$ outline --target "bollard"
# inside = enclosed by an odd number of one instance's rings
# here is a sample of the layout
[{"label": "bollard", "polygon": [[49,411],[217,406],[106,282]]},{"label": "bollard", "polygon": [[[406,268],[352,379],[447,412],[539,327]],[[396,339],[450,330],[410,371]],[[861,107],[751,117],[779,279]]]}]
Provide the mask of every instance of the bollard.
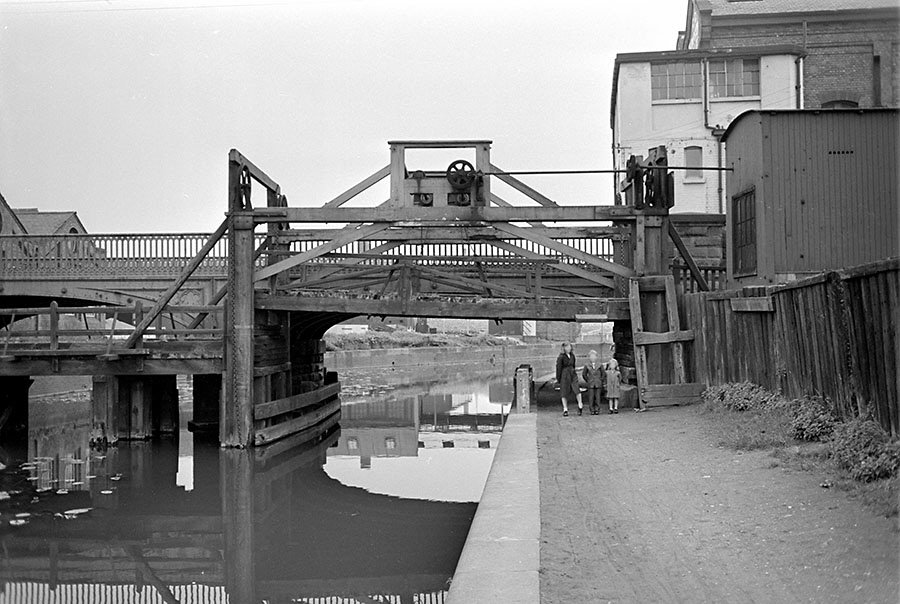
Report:
[{"label": "bollard", "polygon": [[533,370],[531,366],[527,364],[521,364],[516,370],[514,380],[514,387],[516,411],[519,413],[530,413],[534,395],[533,378]]}]

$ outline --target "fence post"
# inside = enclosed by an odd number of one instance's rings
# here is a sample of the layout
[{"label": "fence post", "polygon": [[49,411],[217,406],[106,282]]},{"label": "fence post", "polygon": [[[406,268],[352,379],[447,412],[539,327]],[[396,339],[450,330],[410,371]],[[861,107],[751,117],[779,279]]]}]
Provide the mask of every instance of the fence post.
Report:
[{"label": "fence post", "polygon": [[49,317],[50,331],[50,350],[58,350],[59,341],[58,340],[59,317],[58,312],[58,305],[56,301],[50,303],[50,313]]}]

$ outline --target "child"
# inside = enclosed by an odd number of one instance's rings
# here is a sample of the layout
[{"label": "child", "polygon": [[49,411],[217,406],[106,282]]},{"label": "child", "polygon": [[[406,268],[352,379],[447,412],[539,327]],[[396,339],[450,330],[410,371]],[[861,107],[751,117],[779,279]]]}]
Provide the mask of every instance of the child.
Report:
[{"label": "child", "polygon": [[587,386],[586,395],[591,415],[599,415],[600,410],[601,398],[604,394],[606,379],[606,372],[603,366],[598,359],[598,354],[596,350],[589,351],[589,361],[585,365],[582,372],[582,377]]},{"label": "child", "polygon": [[606,386],[607,390],[606,395],[609,407],[609,414],[618,414],[618,401],[620,394],[621,375],[619,370],[617,361],[612,359],[607,363],[606,376]]}]

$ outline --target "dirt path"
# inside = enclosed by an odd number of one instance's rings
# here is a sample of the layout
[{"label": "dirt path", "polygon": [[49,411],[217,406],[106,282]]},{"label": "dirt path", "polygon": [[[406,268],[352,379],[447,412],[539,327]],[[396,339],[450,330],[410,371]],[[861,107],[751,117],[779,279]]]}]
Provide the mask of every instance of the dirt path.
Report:
[{"label": "dirt path", "polygon": [[776,604],[787,603],[894,604],[898,603],[898,534],[891,521],[873,515],[842,492],[821,488],[816,474],[771,467],[773,459],[764,452],[739,453],[713,446],[693,408],[673,408],[634,414],[629,409],[620,414],[563,418],[557,410],[541,409],[538,419],[538,439],[541,509],[541,600],[543,604],[607,603],[664,604]]}]

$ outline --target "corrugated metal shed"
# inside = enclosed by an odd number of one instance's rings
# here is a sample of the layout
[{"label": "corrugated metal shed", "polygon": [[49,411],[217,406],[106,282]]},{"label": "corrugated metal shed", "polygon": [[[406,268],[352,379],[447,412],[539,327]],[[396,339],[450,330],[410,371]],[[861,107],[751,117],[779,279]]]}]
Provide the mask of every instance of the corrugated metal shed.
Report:
[{"label": "corrugated metal shed", "polygon": [[900,109],[871,109],[867,110],[777,111],[750,111],[736,118],[722,138],[726,143],[726,162],[734,171],[728,175],[729,256],[739,252],[741,232],[735,220],[740,217],[740,196],[752,189],[755,195],[756,271],[742,274],[734,257],[729,260],[729,279],[743,284],[781,282],[805,274],[855,265],[900,255],[900,194],[897,175],[898,163],[897,146],[900,135]]}]

